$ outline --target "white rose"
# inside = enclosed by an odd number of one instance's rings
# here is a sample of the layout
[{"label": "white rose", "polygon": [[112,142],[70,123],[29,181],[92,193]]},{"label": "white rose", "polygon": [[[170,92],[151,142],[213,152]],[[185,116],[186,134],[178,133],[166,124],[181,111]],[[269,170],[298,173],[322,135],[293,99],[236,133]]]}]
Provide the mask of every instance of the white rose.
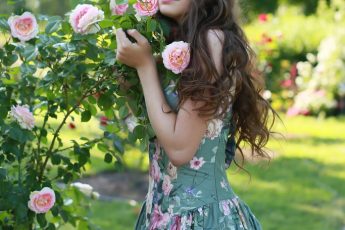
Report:
[{"label": "white rose", "polygon": [[18,105],[16,106],[12,106],[11,111],[10,113],[13,118],[18,122],[20,126],[24,129],[32,130],[35,124],[35,120],[33,114],[29,111],[29,107],[28,105],[24,105],[22,106]]},{"label": "white rose", "polygon": [[71,184],[72,187],[76,187],[79,191],[86,195],[86,196],[91,197],[93,191],[93,187],[88,184],[86,184],[78,182],[75,182]]}]

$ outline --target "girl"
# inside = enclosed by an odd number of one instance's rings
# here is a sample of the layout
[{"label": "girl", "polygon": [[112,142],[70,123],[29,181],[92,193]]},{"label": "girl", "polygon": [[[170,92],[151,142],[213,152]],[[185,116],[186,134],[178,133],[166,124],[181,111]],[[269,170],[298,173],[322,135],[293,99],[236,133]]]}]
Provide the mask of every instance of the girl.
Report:
[{"label": "girl", "polygon": [[244,142],[250,144],[252,155],[269,157],[263,149],[271,134],[268,125],[268,112],[272,111],[274,120],[276,113],[260,95],[254,86],[253,55],[244,34],[238,25],[234,14],[235,0],[159,0],[160,17],[168,18],[176,24],[177,32],[170,37],[172,40],[189,42],[191,51],[191,61],[187,69],[182,72],[176,87],[171,86],[163,89],[149,41],[136,30],[127,30],[128,35],[137,41],[133,44],[122,29],[117,29],[116,34],[118,46],[116,56],[117,60],[136,69],[142,86],[149,118],[156,135],[149,143],[150,169],[149,189],[134,229],[261,229],[260,224],[249,208],[233,191],[227,180],[225,169],[229,166],[236,148],[243,156],[240,144]]}]

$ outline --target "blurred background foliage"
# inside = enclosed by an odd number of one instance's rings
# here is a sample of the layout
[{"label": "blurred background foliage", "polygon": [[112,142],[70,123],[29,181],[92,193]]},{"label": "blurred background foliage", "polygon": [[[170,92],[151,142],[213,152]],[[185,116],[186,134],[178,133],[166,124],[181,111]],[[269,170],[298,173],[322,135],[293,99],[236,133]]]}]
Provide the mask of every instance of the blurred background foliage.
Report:
[{"label": "blurred background foliage", "polygon": [[[236,192],[246,201],[263,224],[263,228],[269,230],[311,229],[322,230],[341,230],[345,228],[345,138],[344,134],[345,90],[345,36],[342,31],[345,26],[345,0],[240,0],[242,19],[246,33],[257,54],[258,64],[266,83],[265,97],[282,115],[284,125],[280,123],[274,127],[285,136],[284,140],[278,137],[271,140],[268,145],[275,157],[268,167],[248,161],[245,166],[253,174],[251,183],[247,174],[232,167],[228,172],[228,176]],[[123,201],[104,202],[98,201],[94,204],[93,219],[103,229],[133,229],[133,225],[140,208],[140,203],[135,204]],[[8,5],[5,0],[0,0],[0,14],[9,14],[24,6],[36,14],[63,15],[82,1],[78,0],[10,0]],[[146,171],[148,166],[147,154],[126,146],[126,169]],[[88,167],[89,174],[96,174],[104,170],[114,170],[113,166],[105,164],[98,153],[93,153],[93,164]],[[68,130],[68,134],[72,135],[75,130]]]}]

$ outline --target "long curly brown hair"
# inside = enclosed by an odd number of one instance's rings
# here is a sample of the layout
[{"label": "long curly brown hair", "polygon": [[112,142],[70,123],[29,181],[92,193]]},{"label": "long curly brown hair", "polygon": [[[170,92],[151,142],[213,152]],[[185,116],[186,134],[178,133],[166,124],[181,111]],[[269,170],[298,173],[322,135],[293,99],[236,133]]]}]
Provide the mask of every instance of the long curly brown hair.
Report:
[{"label": "long curly brown hair", "polygon": [[[236,148],[241,152],[242,160],[241,166],[235,161],[236,165],[242,168],[244,160],[244,155],[241,146],[246,143],[250,146],[252,156],[258,156],[270,159],[270,157],[264,148],[270,138],[271,130],[276,118],[279,116],[265,99],[261,95],[264,88],[263,82],[259,72],[256,68],[255,57],[255,53],[251,48],[244,32],[241,28],[238,21],[239,9],[236,0],[191,0],[191,5],[182,22],[178,25],[166,18],[172,26],[172,32],[168,38],[168,42],[179,40],[187,41],[190,45],[191,51],[191,61],[189,67],[182,73],[177,85],[177,89],[179,94],[179,106],[189,98],[194,101],[201,101],[205,102],[203,106],[198,108],[199,116],[209,117],[211,115],[215,118],[224,118],[228,108],[232,105],[232,123],[235,128],[234,132],[230,133],[228,137],[228,143],[235,135],[236,141]],[[207,32],[211,29],[215,29],[223,31],[224,35],[222,63],[223,71],[220,76],[218,73],[207,45]],[[165,18],[162,14],[157,18]],[[270,120],[270,110],[273,115]],[[231,90],[235,88],[235,93]]]}]

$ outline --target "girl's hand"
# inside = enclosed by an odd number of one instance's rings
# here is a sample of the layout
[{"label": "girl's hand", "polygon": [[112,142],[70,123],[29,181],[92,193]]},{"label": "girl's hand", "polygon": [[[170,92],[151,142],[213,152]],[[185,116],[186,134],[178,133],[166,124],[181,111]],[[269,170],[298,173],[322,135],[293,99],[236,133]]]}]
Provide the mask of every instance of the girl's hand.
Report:
[{"label": "girl's hand", "polygon": [[135,29],[131,29],[126,32],[137,41],[133,44],[127,37],[124,31],[120,28],[116,30],[117,49],[116,54],[116,59],[122,63],[134,68],[139,69],[145,66],[154,62],[154,58],[153,58],[151,45],[149,44],[148,40]]}]

